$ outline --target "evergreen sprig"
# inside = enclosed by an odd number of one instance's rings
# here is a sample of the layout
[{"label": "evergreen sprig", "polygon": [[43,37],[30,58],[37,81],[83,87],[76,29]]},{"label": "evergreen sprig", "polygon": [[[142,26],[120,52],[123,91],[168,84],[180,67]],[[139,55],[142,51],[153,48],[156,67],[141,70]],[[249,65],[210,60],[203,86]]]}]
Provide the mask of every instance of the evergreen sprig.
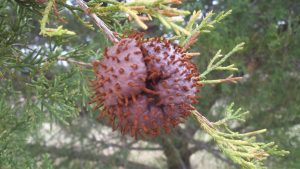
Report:
[{"label": "evergreen sprig", "polygon": [[75,35],[75,32],[67,30],[68,29],[63,29],[63,26],[59,26],[56,28],[47,28],[46,25],[48,21],[50,13],[55,3],[55,0],[49,0],[45,9],[43,13],[43,17],[41,21],[40,22],[41,28],[40,35],[52,37],[53,36],[71,35]]},{"label": "evergreen sprig", "polygon": [[[199,123],[202,129],[210,135],[215,141],[222,152],[226,155],[234,162],[239,165],[243,168],[248,169],[252,169],[265,168],[263,162],[268,157],[272,155],[280,156],[284,156],[290,153],[284,150],[279,150],[277,145],[273,142],[268,143],[258,142],[256,140],[256,135],[264,133],[268,130],[264,129],[240,134],[229,129],[228,125],[228,121],[232,120],[236,120],[243,121],[243,116],[249,112],[242,112],[240,108],[236,110],[233,110],[233,103],[226,108],[227,115],[224,119],[217,122],[213,123],[208,120],[197,111],[192,111],[193,115]],[[221,130],[225,128],[225,132]]]},{"label": "evergreen sprig", "polygon": [[223,119],[213,123],[213,125],[217,126],[226,125],[229,121],[234,120],[238,121],[245,122],[245,115],[249,114],[249,111],[247,111],[243,112],[241,107],[236,110],[233,109],[234,103],[232,103],[226,107],[225,112],[225,118],[223,118]]},{"label": "evergreen sprig", "polygon": [[[191,13],[188,11],[182,10],[168,6],[171,4],[177,4],[181,3],[181,0],[150,0],[152,1],[144,0],[138,0],[127,3],[110,0],[109,1],[105,0],[97,0],[93,1],[90,1],[88,4],[90,8],[90,11],[95,13],[101,17],[106,17],[114,13],[122,12],[128,15],[129,19],[133,19],[138,25],[144,29],[146,29],[149,27],[144,22],[152,20],[152,17],[158,18],[165,27],[169,29],[173,29],[178,35],[183,34],[190,35],[190,32],[185,29],[181,26],[175,23],[175,21],[173,17],[178,16],[185,16]],[[103,3],[108,3],[105,7]]]},{"label": "evergreen sprig", "polygon": [[[220,13],[215,17],[214,18],[212,17],[216,14],[211,11],[208,13],[202,19],[202,12],[200,11],[194,12],[196,11],[194,11],[189,20],[185,28],[186,30],[190,32],[190,34],[186,36],[182,35],[184,36],[176,37],[177,38],[181,41],[178,43],[186,49],[188,48],[197,41],[197,39],[200,33],[208,33],[214,28],[215,24],[219,23],[220,22],[229,15],[230,15],[232,11],[230,10],[226,12],[224,12],[224,11]],[[198,24],[197,25],[197,21],[200,17],[201,18],[201,22]]]},{"label": "evergreen sprig", "polygon": [[[235,53],[242,50],[244,45],[244,43],[239,43],[241,44],[236,45],[232,50],[225,55],[222,55],[220,49],[210,61],[206,69],[203,73],[201,73],[200,77],[201,79],[205,79],[207,75],[208,74],[213,71],[215,70],[228,71],[235,71],[239,70],[234,66],[236,65],[232,64],[227,66],[222,66],[223,63],[231,56]],[[205,80],[204,80],[201,82],[205,82]]]}]

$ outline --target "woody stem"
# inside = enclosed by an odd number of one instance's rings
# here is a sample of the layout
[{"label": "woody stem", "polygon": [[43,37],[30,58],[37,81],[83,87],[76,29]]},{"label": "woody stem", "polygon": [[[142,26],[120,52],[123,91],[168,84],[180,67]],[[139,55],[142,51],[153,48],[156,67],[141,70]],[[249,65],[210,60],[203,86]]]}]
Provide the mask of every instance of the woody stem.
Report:
[{"label": "woody stem", "polygon": [[119,41],[114,35],[113,33],[107,26],[95,13],[91,13],[89,10],[89,8],[83,0],[76,0],[77,3],[83,11],[93,19],[96,24],[106,35],[111,42],[116,43]]}]

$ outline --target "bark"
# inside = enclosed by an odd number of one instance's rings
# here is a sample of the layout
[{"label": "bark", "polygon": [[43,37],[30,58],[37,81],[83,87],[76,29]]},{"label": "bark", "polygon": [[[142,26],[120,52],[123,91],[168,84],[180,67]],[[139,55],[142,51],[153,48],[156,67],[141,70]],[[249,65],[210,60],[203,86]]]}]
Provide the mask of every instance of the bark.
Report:
[{"label": "bark", "polygon": [[162,137],[162,145],[164,153],[167,159],[167,164],[169,169],[191,169],[190,160],[189,160],[192,153],[189,149],[188,147],[188,143],[187,139],[183,139],[182,136],[177,136],[178,132],[177,131],[175,135],[169,135],[165,137]]}]

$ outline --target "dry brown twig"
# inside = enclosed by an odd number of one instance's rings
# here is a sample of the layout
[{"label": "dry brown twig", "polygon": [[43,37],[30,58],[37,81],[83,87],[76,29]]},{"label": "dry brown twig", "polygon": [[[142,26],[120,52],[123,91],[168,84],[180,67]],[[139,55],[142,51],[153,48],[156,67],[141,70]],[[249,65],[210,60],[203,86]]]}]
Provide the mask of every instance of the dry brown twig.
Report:
[{"label": "dry brown twig", "polygon": [[119,42],[119,38],[118,40],[114,35],[114,34],[106,25],[95,13],[91,13],[89,10],[89,8],[83,0],[76,0],[77,3],[84,12],[91,17],[99,28],[105,33],[108,38],[112,43],[116,43]]},{"label": "dry brown twig", "polygon": [[184,44],[183,48],[185,51],[190,48],[193,44],[197,42],[199,34],[201,33],[199,32],[194,32],[196,33],[192,34],[189,40],[186,44]]},{"label": "dry brown twig", "polygon": [[61,61],[66,61],[70,63],[78,65],[84,67],[88,68],[92,68],[92,64],[90,63],[83,62],[74,60],[74,59],[62,56],[59,56],[57,59]]}]

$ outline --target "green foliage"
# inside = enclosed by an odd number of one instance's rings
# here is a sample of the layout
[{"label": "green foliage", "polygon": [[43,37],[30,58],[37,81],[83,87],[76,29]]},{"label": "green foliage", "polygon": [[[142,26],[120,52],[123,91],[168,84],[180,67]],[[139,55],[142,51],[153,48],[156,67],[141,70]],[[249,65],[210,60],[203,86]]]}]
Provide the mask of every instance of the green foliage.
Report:
[{"label": "green foliage", "polygon": [[46,28],[46,25],[48,21],[49,14],[54,5],[55,1],[56,0],[49,0],[44,12],[43,13],[43,17],[41,21],[40,22],[41,26],[41,30],[40,34],[44,36],[48,36],[50,37],[54,36],[71,35],[75,35],[75,32],[70,31],[66,29],[63,29],[62,25],[57,28]]},{"label": "green foliage", "polygon": [[[233,103],[226,107],[225,111],[226,117],[222,120],[218,121],[214,123],[209,122],[204,116],[197,112],[193,112],[193,114],[198,121],[201,127],[214,139],[221,150],[223,152],[232,160],[243,168],[249,169],[264,168],[263,160],[266,160],[267,157],[271,155],[284,156],[290,152],[282,150],[278,150],[278,146],[274,142],[266,143],[261,142],[257,142],[256,135],[266,132],[267,130],[265,129],[244,133],[233,132],[229,127],[228,124],[229,121],[234,120],[244,121],[244,115],[249,113],[247,112],[241,112],[242,109],[240,108],[236,110],[233,109],[234,104]],[[223,128],[226,131],[222,131]]]},{"label": "green foliage", "polygon": [[193,41],[197,38],[200,33],[210,33],[210,32],[214,27],[215,24],[220,22],[229,15],[230,15],[232,11],[230,10],[226,12],[223,11],[213,18],[213,16],[216,14],[211,11],[207,13],[205,17],[201,20],[200,24],[195,24],[197,19],[198,18],[202,15],[201,11],[195,12],[195,10],[192,16],[191,16],[189,21],[186,26],[186,30],[191,32],[191,34],[186,37],[185,36],[181,36],[180,39],[180,43],[183,47],[184,46],[190,42],[188,41]]},{"label": "green foliage", "polygon": [[43,160],[43,161],[40,167],[42,169],[53,169],[53,164],[52,166],[53,162],[50,158],[50,155],[49,154],[45,154],[42,156]]},{"label": "green foliage", "polygon": [[[143,29],[147,29],[148,27],[144,22],[141,16],[137,14],[147,14],[146,20],[152,20],[152,17],[159,19],[162,24],[168,29],[173,29],[178,35],[182,34],[190,35],[190,32],[186,30],[176,23],[176,22],[171,16],[178,16],[187,15],[191,12],[182,10],[168,6],[170,4],[176,3],[176,1],[162,0],[156,0],[150,1],[144,0],[134,1],[127,3],[115,1],[116,0],[102,1],[95,0],[88,3],[91,9],[89,11],[94,12],[100,16],[105,20],[109,20],[114,21],[118,23],[119,21],[115,20],[111,20],[114,16],[119,17],[124,17],[124,13],[123,15],[122,12],[127,14],[134,19],[137,24]],[[106,6],[103,6],[103,2],[104,3],[110,4]]]},{"label": "green foliage", "polygon": [[[81,49],[83,46],[69,50],[62,50],[65,38],[50,39],[46,44],[32,44],[31,36],[28,32],[38,33],[38,30],[31,26],[35,24],[33,18],[41,7],[34,2],[30,2],[36,4],[33,6],[20,2],[16,3],[14,2],[4,1],[0,6],[0,50],[1,54],[0,67],[0,82],[1,86],[0,111],[1,116],[0,123],[0,153],[0,164],[1,168],[51,168],[52,162],[47,158],[35,159],[27,149],[28,139],[32,131],[36,130],[44,122],[49,120],[53,122],[57,121],[66,124],[79,114],[79,107],[86,106],[88,94],[86,87],[86,83],[87,71],[82,71],[80,67],[73,66],[68,68],[65,68],[57,62],[58,55],[71,55],[78,58],[90,53]],[[43,162],[42,166],[37,166],[38,161]]]},{"label": "green foliage", "polygon": [[[11,105],[7,103],[7,98],[2,93],[0,100],[0,128],[0,156],[0,164],[1,168],[21,168],[26,167],[30,168],[34,164],[28,153],[24,148],[26,144],[26,134],[30,128],[27,122],[30,117],[27,115],[17,115],[21,113],[17,111],[17,108],[11,108],[7,106]],[[11,123],[6,123],[9,121]]]},{"label": "green foliage", "polygon": [[44,76],[40,76],[37,80],[27,85],[35,90],[36,90],[35,97],[36,102],[35,103],[36,108],[40,107],[39,108],[41,112],[50,112],[50,120],[58,120],[64,124],[68,125],[67,119],[71,119],[77,116],[77,114],[80,110],[80,106],[86,106],[87,102],[86,96],[88,96],[88,93],[81,73],[78,69],[74,68],[74,69],[67,73],[62,73],[58,76],[54,76],[53,78],[48,79]]},{"label": "green foliage", "polygon": [[[232,64],[228,66],[222,66],[223,63],[231,56],[235,53],[243,49],[243,47],[244,43],[241,43],[239,44],[233,48],[230,52],[223,56],[221,53],[221,50],[219,50],[211,60],[208,65],[206,70],[202,73],[201,73],[200,77],[201,79],[205,79],[206,75],[215,70],[220,70],[225,71],[223,70],[233,71],[237,71],[238,69],[234,67],[234,64]],[[205,81],[204,82],[205,84]]]}]

